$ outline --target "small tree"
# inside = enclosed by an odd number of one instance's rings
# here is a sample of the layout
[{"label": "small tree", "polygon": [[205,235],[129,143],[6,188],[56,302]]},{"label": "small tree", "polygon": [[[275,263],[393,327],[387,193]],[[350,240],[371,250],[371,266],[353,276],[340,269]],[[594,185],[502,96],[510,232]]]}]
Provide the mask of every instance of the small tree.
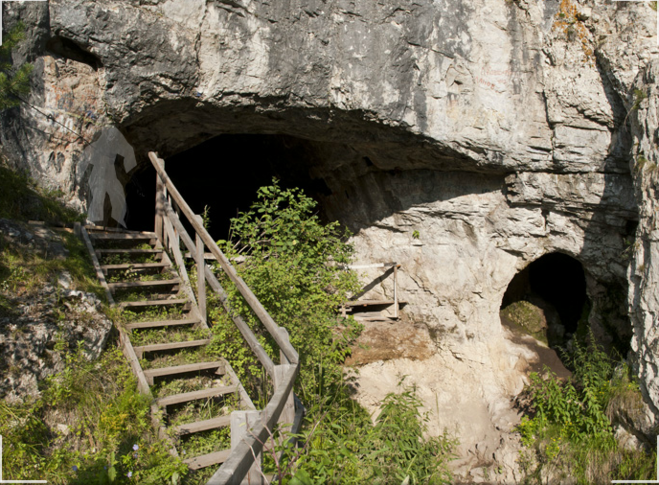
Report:
[{"label": "small tree", "polygon": [[0,48],[0,110],[11,108],[19,105],[21,101],[19,96],[28,94],[30,90],[29,77],[33,69],[32,65],[28,63],[23,64],[18,68],[14,68],[11,59],[11,51],[25,36],[25,25],[20,21],[5,37]]}]

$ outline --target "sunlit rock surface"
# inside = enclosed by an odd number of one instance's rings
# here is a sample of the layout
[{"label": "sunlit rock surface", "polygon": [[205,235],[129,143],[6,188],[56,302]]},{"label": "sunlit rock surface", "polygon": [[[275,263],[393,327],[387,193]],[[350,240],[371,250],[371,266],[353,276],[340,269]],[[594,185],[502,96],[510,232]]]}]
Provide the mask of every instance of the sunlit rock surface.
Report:
[{"label": "sunlit rock surface", "polygon": [[[145,164],[149,149],[168,157],[222,133],[285,134],[291,146],[306,155],[301,171],[324,186],[317,194],[325,214],[351,227],[360,262],[400,262],[399,293],[409,302],[404,311],[405,322],[426,327],[422,338],[435,348],[430,358],[410,360],[404,352],[362,366],[357,399],[373,409],[403,373],[417,385],[429,411],[436,413],[433,430],[449,429],[462,439],[458,471],[472,481],[495,479],[507,484],[516,477],[514,438],[509,434],[518,419],[510,400],[523,387],[527,366],[537,358],[532,350],[513,341],[502,327],[498,313],[506,288],[517,272],[544,254],[559,251],[582,262],[592,309],[588,322],[605,345],[630,344],[648,402],[659,407],[657,311],[656,184],[657,170],[656,13],[646,3],[572,1],[577,10],[560,23],[559,1],[528,2],[523,0],[430,1],[250,0],[52,0],[47,3],[4,3],[5,29],[20,18],[28,24],[29,45],[16,51],[15,62],[32,61],[36,68],[29,104],[2,114],[2,147],[10,162],[29,171],[43,183],[66,191],[72,204],[85,210],[95,197],[83,164],[85,150],[109,126],[117,127],[133,147],[139,164]],[[392,296],[390,283],[375,288],[373,295]],[[117,179],[124,184],[131,174],[118,170]],[[639,100],[633,89],[645,92],[648,99]],[[220,158],[217,165],[242,163]]]}]

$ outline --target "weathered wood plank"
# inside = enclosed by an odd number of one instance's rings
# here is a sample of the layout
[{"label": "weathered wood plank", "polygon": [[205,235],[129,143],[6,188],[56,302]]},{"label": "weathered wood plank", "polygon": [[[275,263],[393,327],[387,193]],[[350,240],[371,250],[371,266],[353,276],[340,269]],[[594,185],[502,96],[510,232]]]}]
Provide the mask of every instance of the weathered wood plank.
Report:
[{"label": "weathered wood plank", "polygon": [[159,344],[153,344],[133,347],[137,353],[157,351],[170,350],[186,348],[199,346],[206,345],[210,343],[210,339],[202,339],[198,340],[188,341],[165,343]]},{"label": "weathered wood plank", "polygon": [[149,231],[144,231],[130,230],[122,228],[110,227],[92,225],[84,225],[87,231],[115,232],[120,233],[137,234],[141,234],[145,232],[149,233]]},{"label": "weathered wood plank", "polygon": [[100,248],[95,250],[96,253],[109,254],[128,254],[137,255],[158,254],[163,253],[162,249],[136,249],[132,248],[122,249],[108,249]]},{"label": "weathered wood plank", "polygon": [[[235,450],[245,437],[248,437],[251,432],[251,428],[258,423],[261,417],[260,411],[253,411],[235,411],[231,413],[231,450]],[[263,456],[261,452],[254,452],[255,460],[244,478],[243,483],[251,485],[263,485],[263,477],[261,476]]]},{"label": "weathered wood plank", "polygon": [[181,236],[176,229],[174,222],[178,221],[178,217],[169,204],[166,204],[165,209],[166,216],[164,220],[165,231],[169,238],[171,251],[173,255],[179,272],[184,282],[183,288],[192,306],[193,313],[198,317],[205,328],[208,328],[205,317],[200,311],[190,281],[182,254],[181,254],[179,241]]},{"label": "weathered wood plank", "polygon": [[137,329],[157,328],[161,327],[183,325],[190,325],[194,324],[199,323],[199,319],[195,318],[186,318],[188,319],[168,320],[159,321],[139,322],[131,323],[125,325],[125,328],[130,330]]},{"label": "weathered wood plank", "polygon": [[121,308],[132,308],[153,306],[157,306],[176,305],[189,303],[187,299],[163,299],[161,300],[150,300],[140,301],[122,302],[117,305]]},{"label": "weathered wood plank", "polygon": [[206,362],[196,363],[152,369],[145,370],[144,373],[147,378],[152,378],[198,371],[212,369],[223,370],[215,373],[224,373],[224,361],[216,361],[214,362]]},{"label": "weathered wood plank", "polygon": [[219,396],[236,392],[236,386],[225,386],[206,389],[173,395],[159,398],[154,401],[157,405],[162,407],[187,402]]},{"label": "weathered wood plank", "polygon": [[[163,225],[164,210],[163,203],[165,196],[165,188],[163,182],[157,174],[156,179],[156,192],[155,211],[154,230],[160,243],[164,240]],[[161,159],[156,162],[162,167],[164,171],[165,161]]]},{"label": "weathered wood plank", "polygon": [[117,241],[121,240],[126,241],[139,241],[143,240],[148,241],[155,239],[156,237],[155,233],[128,233],[119,232],[115,233],[111,233],[107,234],[99,233],[93,233],[89,235],[94,239],[100,241]]},{"label": "weathered wood plank", "polygon": [[181,284],[181,280],[177,278],[174,279],[164,280],[140,281],[124,282],[108,283],[108,285],[111,290],[121,289],[140,288],[156,287],[167,286],[173,286]]},{"label": "weathered wood plank", "polygon": [[102,270],[106,273],[109,271],[132,270],[160,269],[162,269],[169,267],[166,263],[159,262],[161,263],[133,263],[119,264],[101,265]]},{"label": "weathered wood plank", "polygon": [[[196,249],[197,247],[196,256],[197,278],[197,302],[201,318],[206,322],[207,316],[206,293],[206,286],[205,275],[204,244],[198,234],[196,236]],[[203,225],[203,220],[201,216],[197,216],[197,221]]]},{"label": "weathered wood plank", "polygon": [[205,420],[176,426],[172,428],[175,433],[179,435],[184,435],[225,427],[230,425],[231,419],[230,415]]},{"label": "weathered wood plank", "polygon": [[81,232],[84,242],[91,257],[92,261],[97,277],[99,280],[105,291],[108,302],[110,305],[114,305],[115,301],[109,288],[100,264],[88,234],[85,228],[81,226]]},{"label": "weathered wood plank", "polygon": [[400,305],[408,303],[402,300],[359,300],[357,301],[350,301],[345,303],[345,307],[358,307],[377,306],[392,305],[396,303]]},{"label": "weathered wood plank", "polygon": [[191,470],[196,470],[225,462],[228,457],[230,456],[231,450],[224,450],[216,452],[184,460],[182,461],[186,463]]}]

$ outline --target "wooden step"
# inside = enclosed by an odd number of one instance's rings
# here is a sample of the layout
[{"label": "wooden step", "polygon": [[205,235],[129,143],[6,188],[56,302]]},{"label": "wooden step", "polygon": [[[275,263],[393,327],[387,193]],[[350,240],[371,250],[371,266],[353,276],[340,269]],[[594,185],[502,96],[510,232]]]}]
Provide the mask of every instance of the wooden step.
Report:
[{"label": "wooden step", "polygon": [[218,369],[217,374],[225,374],[224,362],[220,361],[208,362],[197,363],[175,366],[144,370],[144,374],[148,379],[152,379],[155,377],[160,377],[204,370],[211,369]]},{"label": "wooden step", "polygon": [[164,327],[168,326],[185,325],[189,325],[193,324],[200,323],[200,319],[188,318],[187,319],[171,320],[156,321],[142,322],[137,322],[124,325],[126,329],[143,329]]},{"label": "wooden step", "polygon": [[176,342],[157,344],[151,344],[142,346],[138,346],[134,347],[135,351],[139,356],[145,352],[149,352],[158,351],[180,349],[199,346],[206,345],[210,343],[211,339],[202,339],[199,340]]},{"label": "wooden step", "polygon": [[157,287],[168,286],[172,286],[177,285],[181,283],[180,279],[176,278],[175,279],[163,280],[137,281],[108,283],[108,288],[112,291],[119,289],[144,288]]},{"label": "wooden step", "polygon": [[355,315],[354,318],[357,321],[370,322],[377,323],[375,322],[387,323],[391,323],[395,322],[399,320],[399,318],[384,316],[379,315],[377,316],[363,316]]},{"label": "wooden step", "polygon": [[236,392],[238,386],[232,385],[230,386],[225,386],[206,389],[168,396],[156,399],[155,404],[162,407],[177,404],[219,396]]},{"label": "wooden step", "polygon": [[232,450],[228,449],[204,455],[202,455],[188,459],[182,461],[187,464],[190,470],[196,470],[208,467],[214,465],[223,463],[227,460]]},{"label": "wooden step", "polygon": [[[393,300],[360,300],[358,301],[350,301],[343,304],[347,307],[356,307],[377,306],[392,305],[396,302]],[[398,300],[398,305],[406,305],[408,301]]]},{"label": "wooden step", "polygon": [[100,248],[95,250],[97,254],[123,254],[140,255],[155,254],[159,254],[164,251],[160,249],[106,249]]},{"label": "wooden step", "polygon": [[101,269],[106,273],[109,271],[118,270],[134,270],[157,269],[163,269],[171,266],[166,263],[128,263],[126,264],[121,264],[101,265]]},{"label": "wooden step", "polygon": [[123,240],[127,241],[132,240],[136,241],[141,240],[148,240],[155,239],[156,237],[155,233],[90,233],[90,236],[95,239],[100,241],[101,240],[105,241],[110,240]]},{"label": "wooden step", "polygon": [[176,305],[188,303],[188,299],[163,299],[159,300],[148,300],[128,302],[122,302],[117,305],[121,308],[136,308],[153,306],[157,306]]},{"label": "wooden step", "polygon": [[171,428],[179,435],[185,435],[229,426],[231,419],[230,415],[205,420],[181,425],[173,427]]}]

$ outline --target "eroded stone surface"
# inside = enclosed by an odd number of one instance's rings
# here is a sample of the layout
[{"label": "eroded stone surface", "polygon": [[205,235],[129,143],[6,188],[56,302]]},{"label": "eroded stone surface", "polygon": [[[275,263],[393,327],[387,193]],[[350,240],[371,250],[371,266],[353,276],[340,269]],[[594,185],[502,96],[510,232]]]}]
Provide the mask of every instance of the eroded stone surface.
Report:
[{"label": "eroded stone surface", "polygon": [[[27,167],[36,178],[69,194],[72,204],[85,208],[90,201],[89,184],[81,168],[81,153],[106,124],[116,125],[133,147],[140,164],[150,149],[166,157],[221,133],[279,134],[309,155],[303,176],[322,181],[326,189],[317,194],[328,217],[338,219],[351,228],[360,262],[400,262],[399,289],[407,304],[406,321],[426,327],[438,350],[430,359],[397,363],[421,388],[428,409],[435,411],[438,392],[446,406],[436,429],[468,427],[461,431],[464,474],[477,481],[490,460],[510,464],[514,446],[504,452],[481,443],[508,440],[514,418],[510,402],[525,380],[518,346],[507,339],[498,316],[503,293],[515,274],[540,256],[558,250],[583,263],[592,310],[589,322],[604,341],[607,334],[628,342],[633,332],[633,354],[648,401],[659,407],[657,328],[655,193],[656,135],[656,15],[646,3],[574,1],[579,16],[558,23],[560,2],[515,0],[360,2],[344,0],[296,0],[292,2],[176,0],[51,0],[48,5],[5,3],[5,21],[26,20],[30,43],[16,53],[16,61],[33,60],[37,69],[30,102],[62,124],[56,124],[25,106],[2,115],[2,148],[15,166]],[[362,371],[363,389],[369,386],[369,369],[394,364],[371,362]],[[630,160],[641,155],[650,163],[630,174]],[[392,287],[385,281],[373,294],[391,297]],[[376,405],[381,393],[360,396],[365,405]],[[636,109],[635,87],[649,95]],[[517,472],[508,464],[503,484]]]}]

